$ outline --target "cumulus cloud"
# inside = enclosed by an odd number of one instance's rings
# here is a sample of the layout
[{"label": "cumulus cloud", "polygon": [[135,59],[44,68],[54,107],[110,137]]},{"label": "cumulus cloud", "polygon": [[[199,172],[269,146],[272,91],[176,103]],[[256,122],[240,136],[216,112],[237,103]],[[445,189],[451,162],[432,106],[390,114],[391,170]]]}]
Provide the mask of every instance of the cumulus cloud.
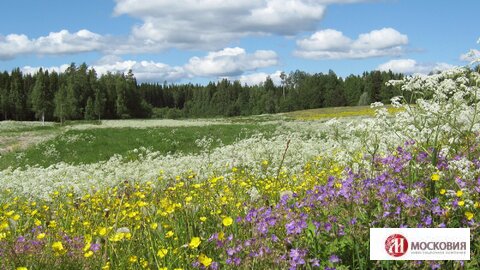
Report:
[{"label": "cumulus cloud", "polygon": [[237,76],[242,74],[245,72],[276,65],[278,64],[278,59],[277,55],[274,51],[266,50],[258,50],[251,54],[249,54],[242,48],[237,47],[233,48],[226,48],[222,50],[208,53],[205,57],[192,57],[185,66],[186,70],[193,75],[205,77],[214,76],[218,77],[229,76]]},{"label": "cumulus cloud", "polygon": [[297,56],[310,59],[359,59],[364,58],[397,55],[402,54],[404,50],[404,46],[408,44],[408,37],[392,28],[383,28],[378,30],[374,30],[368,33],[361,34],[354,40],[345,36],[342,32],[332,29],[328,29],[316,32],[309,37],[301,40],[297,40],[297,50],[293,53]]},{"label": "cumulus cloud", "polygon": [[40,67],[37,67],[25,66],[22,68],[21,69],[22,72],[26,74],[32,74],[32,75],[38,72],[41,67],[45,72],[46,71],[48,71],[50,73],[54,71],[54,72],[59,73],[63,72],[71,65],[64,64],[60,66]]},{"label": "cumulus cloud", "polygon": [[455,66],[445,63],[435,63],[431,64],[427,63],[417,63],[417,61],[412,59],[397,59],[395,60],[391,60],[378,66],[376,70],[385,71],[390,70],[394,72],[408,74],[412,74],[416,73],[427,74],[431,72],[436,72],[446,70],[451,68]]},{"label": "cumulus cloud", "polygon": [[118,73],[126,73],[130,70],[132,70],[138,80],[143,81],[156,81],[163,82],[161,81],[175,82],[188,77],[183,68],[176,66],[171,66],[163,63],[151,61],[142,61],[126,60],[124,61],[118,58],[103,57],[97,64],[91,66],[96,70],[98,74],[106,74],[107,72]]},{"label": "cumulus cloud", "polygon": [[242,75],[236,78],[231,78],[234,79],[238,79],[241,83],[242,85],[245,84],[252,86],[253,85],[258,85],[265,82],[267,76],[271,76],[270,77],[276,86],[281,84],[281,80],[280,75],[281,75],[281,71],[277,71],[275,72],[270,74],[263,72],[254,73],[250,74]]},{"label": "cumulus cloud", "polygon": [[[100,75],[108,72],[117,73],[126,73],[131,69],[139,81],[161,81],[176,82],[185,79],[196,77],[213,77],[220,78],[227,77],[247,82],[256,82],[263,76],[263,82],[268,74],[262,73],[257,73],[243,76],[245,74],[254,71],[258,69],[278,65],[278,59],[277,55],[274,51],[264,50],[258,50],[252,53],[248,53],[242,48],[237,47],[233,48],[226,48],[222,50],[210,52],[205,57],[192,57],[184,66],[171,66],[162,62],[146,61],[124,60],[116,55],[107,55],[103,57],[91,66]],[[64,72],[69,65],[64,65],[57,67],[41,67],[45,70],[60,72]],[[36,73],[40,67],[34,67],[26,66],[21,69],[26,73]],[[273,73],[272,79],[279,77]]]},{"label": "cumulus cloud", "polygon": [[324,15],[326,4],[334,2],[352,2],[350,1],[328,1],[294,0],[185,0],[172,1],[165,0],[116,0],[114,15],[128,15],[142,20],[142,24],[132,28],[132,40],[139,43],[145,50],[150,45],[156,48],[163,47],[217,49],[232,41],[245,36],[270,34],[285,35],[294,35],[304,31],[314,30],[318,21],[322,19]]},{"label": "cumulus cloud", "polygon": [[132,26],[131,33],[127,36],[103,36],[84,29],[74,33],[64,30],[36,38],[32,38],[25,35],[13,34],[5,36],[0,35],[0,60],[10,59],[23,54],[66,54],[96,51],[119,54],[138,53],[154,53],[168,48],[187,49],[217,50],[246,36],[259,36],[270,35],[293,36],[306,31],[313,31],[324,16],[327,5],[338,3],[345,4],[370,0],[241,0],[179,0],[175,1],[165,0],[115,0],[114,14],[118,16],[125,15],[139,19],[142,23]]},{"label": "cumulus cloud", "polygon": [[[154,81],[161,82],[165,81],[172,82],[180,81],[182,79],[190,77],[188,76],[182,67],[173,66],[173,67],[166,64],[152,61],[145,61],[123,60],[116,56],[105,56],[95,63],[89,68],[94,68],[98,75],[102,75],[109,72],[114,73],[126,73],[131,69],[139,81]],[[57,67],[36,67],[26,66],[21,69],[23,73],[34,74],[41,68],[44,70],[60,72],[64,72],[70,65],[65,64]]]},{"label": "cumulus cloud", "polygon": [[6,36],[0,36],[0,59],[10,59],[23,54],[38,54],[42,55],[61,54],[69,54],[85,52],[96,51],[104,49],[107,43],[107,38],[84,29],[74,33],[71,33],[67,30],[62,30],[58,32],[52,32],[45,36],[31,39],[25,35],[10,34]]}]

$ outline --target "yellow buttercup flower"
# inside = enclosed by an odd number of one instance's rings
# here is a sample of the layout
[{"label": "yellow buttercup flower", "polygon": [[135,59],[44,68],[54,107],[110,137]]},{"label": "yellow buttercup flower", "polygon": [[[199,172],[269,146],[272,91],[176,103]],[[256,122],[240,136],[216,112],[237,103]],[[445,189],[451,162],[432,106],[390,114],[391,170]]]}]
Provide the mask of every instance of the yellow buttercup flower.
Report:
[{"label": "yellow buttercup flower", "polygon": [[462,190],[458,190],[456,193],[457,198],[458,197],[461,197],[463,195],[463,191]]},{"label": "yellow buttercup flower", "polygon": [[207,256],[203,254],[200,254],[198,258],[198,261],[205,267],[209,267],[211,264],[213,260]]},{"label": "yellow buttercup flower", "polygon": [[36,238],[39,240],[43,239],[44,237],[45,239],[46,234],[45,233],[41,233],[39,234],[38,234]]},{"label": "yellow buttercup flower", "polygon": [[200,221],[204,222],[208,219],[206,217],[202,216],[201,218],[200,216]]},{"label": "yellow buttercup flower", "polygon": [[163,258],[167,255],[168,251],[168,249],[162,248],[164,249],[160,249],[157,253],[157,256],[161,258]]},{"label": "yellow buttercup flower", "polygon": [[231,226],[233,223],[233,219],[230,217],[226,217],[222,220],[222,224],[227,227],[227,226]]},{"label": "yellow buttercup flower", "polygon": [[446,190],[444,189],[442,189],[438,192],[442,195],[444,195],[446,192]]},{"label": "yellow buttercup flower", "polygon": [[169,238],[173,236],[174,234],[174,232],[172,231],[168,231],[165,236],[167,238]]},{"label": "yellow buttercup flower", "polygon": [[440,175],[437,173],[435,173],[431,175],[431,180],[434,181],[438,181],[440,179]]},{"label": "yellow buttercup flower", "polygon": [[36,219],[35,220],[34,222],[35,226],[40,226],[42,223],[40,220]]},{"label": "yellow buttercup flower", "polygon": [[107,229],[104,227],[102,227],[98,229],[98,234],[101,236],[105,236],[107,233]]},{"label": "yellow buttercup flower", "polygon": [[460,202],[459,200],[458,205],[463,207],[465,203],[463,200],[461,201]]},{"label": "yellow buttercup flower", "polygon": [[134,255],[132,256],[130,256],[129,261],[131,263],[136,263],[138,261],[138,257]]},{"label": "yellow buttercup flower", "polygon": [[110,262],[107,262],[102,268],[102,270],[109,270],[110,268]]},{"label": "yellow buttercup flower", "polygon": [[58,241],[52,244],[52,248],[55,253],[60,254],[64,252],[65,250],[63,246],[62,242]]},{"label": "yellow buttercup flower", "polygon": [[475,215],[471,212],[467,211],[466,213],[465,211],[465,217],[468,218],[466,219],[470,221],[474,216]]},{"label": "yellow buttercup flower", "polygon": [[200,245],[201,241],[202,240],[198,237],[193,237],[188,245],[191,249],[195,249],[196,248]]},{"label": "yellow buttercup flower", "polygon": [[89,250],[91,251],[87,251],[84,255],[85,258],[89,258],[90,257],[94,254],[93,251]]},{"label": "yellow buttercup flower", "polygon": [[150,228],[153,230],[157,229],[158,225],[158,223],[154,223],[156,222],[150,224]]},{"label": "yellow buttercup flower", "polygon": [[26,267],[17,267],[16,270],[28,270],[28,268]]}]

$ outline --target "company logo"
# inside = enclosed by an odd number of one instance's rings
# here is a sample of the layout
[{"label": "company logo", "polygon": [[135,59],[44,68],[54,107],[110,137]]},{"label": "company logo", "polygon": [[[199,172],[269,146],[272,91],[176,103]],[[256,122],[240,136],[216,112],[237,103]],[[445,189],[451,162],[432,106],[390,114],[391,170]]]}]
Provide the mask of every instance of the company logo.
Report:
[{"label": "company logo", "polygon": [[470,228],[370,228],[370,260],[470,260]]},{"label": "company logo", "polygon": [[399,234],[392,234],[386,239],[385,244],[385,249],[386,251],[390,256],[397,257],[403,256],[407,251],[409,246],[408,241],[403,235]]}]

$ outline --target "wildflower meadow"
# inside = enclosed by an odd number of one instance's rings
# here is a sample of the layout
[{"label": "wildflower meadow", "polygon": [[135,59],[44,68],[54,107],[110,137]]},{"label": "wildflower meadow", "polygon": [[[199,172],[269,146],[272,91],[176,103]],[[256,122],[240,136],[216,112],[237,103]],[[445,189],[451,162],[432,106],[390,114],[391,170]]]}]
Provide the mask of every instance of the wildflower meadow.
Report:
[{"label": "wildflower meadow", "polygon": [[[194,142],[198,150],[162,153],[146,146],[96,162],[12,166],[0,171],[0,269],[290,269],[480,269],[480,74],[466,66],[431,75],[415,75],[389,83],[405,94],[394,98],[388,108],[379,102],[371,105],[372,116],[365,107],[359,117],[350,112],[344,117],[279,115],[255,122],[256,118],[242,119],[263,128],[264,132],[255,133],[224,143],[205,135]],[[471,228],[470,261],[370,261],[369,256],[369,228],[385,228],[390,227],[429,228]],[[172,120],[168,127],[234,125],[227,120],[194,121],[178,123]],[[94,140],[94,133],[90,137],[69,135],[70,142]],[[124,121],[108,122],[108,128],[125,127]],[[41,151],[53,155],[61,150],[54,145]],[[145,122],[136,127],[148,130],[154,122]],[[94,124],[72,130],[96,130]],[[15,130],[15,123],[10,123],[7,130]]]}]

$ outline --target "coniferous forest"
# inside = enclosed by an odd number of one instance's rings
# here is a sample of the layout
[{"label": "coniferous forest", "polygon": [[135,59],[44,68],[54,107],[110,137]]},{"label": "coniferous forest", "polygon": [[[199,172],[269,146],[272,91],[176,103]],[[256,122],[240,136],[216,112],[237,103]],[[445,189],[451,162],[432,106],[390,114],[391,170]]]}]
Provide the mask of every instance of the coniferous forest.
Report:
[{"label": "coniferous forest", "polygon": [[108,73],[100,76],[85,64],[78,66],[72,63],[63,73],[51,72],[41,69],[35,74],[25,74],[18,68],[0,73],[0,120],[40,120],[51,121],[109,119],[142,118],[172,118],[195,117],[232,116],[285,112],[297,110],[327,107],[367,105],[376,101],[387,103],[394,96],[399,95],[398,90],[385,84],[388,80],[404,78],[402,74],[380,71],[365,72],[361,75],[351,75],[345,78],[337,76],[334,72],[310,74],[299,70],[281,76],[282,81],[280,85],[275,85],[271,78],[267,78],[263,84],[253,86],[243,85],[238,81],[223,80],[205,85],[194,84],[138,83],[131,71],[126,74],[116,74]]}]

